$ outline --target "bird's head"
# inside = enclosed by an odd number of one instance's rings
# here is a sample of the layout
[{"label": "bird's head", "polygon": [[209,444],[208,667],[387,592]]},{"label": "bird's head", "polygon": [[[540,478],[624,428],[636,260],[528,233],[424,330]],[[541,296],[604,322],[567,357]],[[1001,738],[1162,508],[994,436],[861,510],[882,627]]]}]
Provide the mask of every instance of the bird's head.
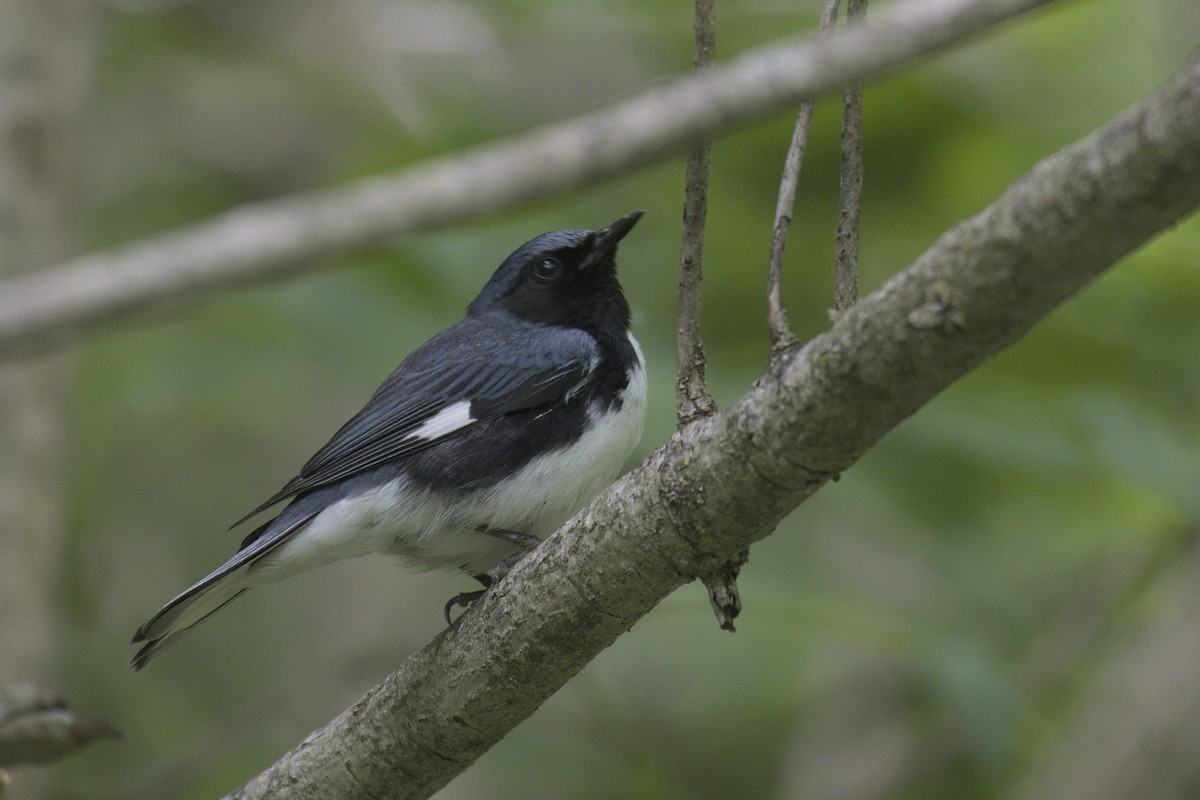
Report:
[{"label": "bird's head", "polygon": [[629,309],[616,276],[615,254],[617,245],[643,215],[637,210],[598,231],[578,230],[559,230],[543,234],[523,244],[503,262],[468,309],[469,316],[484,317],[494,314],[508,314],[527,322],[580,328],[595,334],[618,334],[628,329]]}]

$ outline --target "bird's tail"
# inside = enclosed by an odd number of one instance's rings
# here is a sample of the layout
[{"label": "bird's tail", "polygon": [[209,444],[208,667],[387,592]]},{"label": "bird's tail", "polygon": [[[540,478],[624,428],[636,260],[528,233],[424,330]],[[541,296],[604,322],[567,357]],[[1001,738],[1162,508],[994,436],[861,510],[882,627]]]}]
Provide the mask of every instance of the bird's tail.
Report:
[{"label": "bird's tail", "polygon": [[145,642],[132,659],[129,665],[135,670],[140,670],[152,658],[176,642],[193,628],[236,598],[250,587],[239,579],[242,569],[211,582],[206,579],[192,587],[172,600],[139,628],[131,642],[135,644]]},{"label": "bird's tail", "polygon": [[130,665],[135,670],[139,670],[153,657],[171,645],[193,628],[240,595],[259,579],[251,580],[248,573],[255,562],[278,547],[317,515],[314,511],[302,512],[290,516],[282,515],[261,525],[243,540],[241,548],[232,558],[212,573],[173,599],[139,628],[132,640],[132,644],[145,643],[134,656]]}]

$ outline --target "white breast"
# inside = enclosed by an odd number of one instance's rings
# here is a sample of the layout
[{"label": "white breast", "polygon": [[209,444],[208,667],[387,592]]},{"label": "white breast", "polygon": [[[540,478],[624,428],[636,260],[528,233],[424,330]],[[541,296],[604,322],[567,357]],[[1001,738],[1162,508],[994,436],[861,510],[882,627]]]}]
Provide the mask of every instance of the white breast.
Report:
[{"label": "white breast", "polygon": [[621,392],[621,409],[597,418],[576,443],[533,460],[520,471],[491,489],[488,498],[489,511],[494,514],[493,524],[508,529],[526,532],[542,537],[551,533],[585,505],[618,476],[625,461],[641,437],[645,417],[647,386],[641,351],[631,334],[630,339],[637,355],[637,363],[630,369],[627,387]]}]

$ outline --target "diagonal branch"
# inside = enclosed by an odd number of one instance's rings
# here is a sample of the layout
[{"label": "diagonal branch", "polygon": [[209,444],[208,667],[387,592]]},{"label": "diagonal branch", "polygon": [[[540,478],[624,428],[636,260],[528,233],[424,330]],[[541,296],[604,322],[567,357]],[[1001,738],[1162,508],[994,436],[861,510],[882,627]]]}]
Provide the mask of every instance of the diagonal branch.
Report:
[{"label": "diagonal branch", "polygon": [[230,797],[234,798],[425,797],[460,773],[672,590],[770,533],[781,518],[855,461],[886,433],[953,382],[1023,335],[1044,316],[1129,252],[1200,206],[1200,59],[1195,60],[1163,89],[1095,134],[1040,163],[986,210],[950,230],[908,268],[843,314],[832,328],[783,360],[730,409],[688,426],[531,554],[452,628],[411,658],[362,700]]},{"label": "diagonal branch", "polygon": [[554,196],[624,173],[683,148],[698,135],[721,130],[885,71],[952,44],[1051,0],[907,0],[875,16],[873,21],[820,42],[799,38],[755,51],[701,75],[677,80],[567,122],[544,126],[513,139],[337,189],[249,205],[157,238],[82,258],[36,275],[0,283],[0,355],[52,347],[94,328],[232,287],[317,268],[316,260],[398,234],[442,226]]}]

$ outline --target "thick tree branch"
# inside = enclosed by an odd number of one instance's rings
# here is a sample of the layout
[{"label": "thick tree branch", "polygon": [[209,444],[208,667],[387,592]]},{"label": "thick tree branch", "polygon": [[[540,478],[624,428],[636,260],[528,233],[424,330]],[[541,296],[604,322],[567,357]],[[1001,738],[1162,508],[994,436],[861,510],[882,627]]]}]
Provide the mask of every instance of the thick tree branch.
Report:
[{"label": "thick tree branch", "polygon": [[402,233],[445,225],[559,194],[626,172],[684,147],[699,134],[721,130],[890,69],[961,40],[1050,0],[909,0],[876,15],[872,22],[817,43],[802,38],[756,51],[698,76],[681,79],[567,122],[544,126],[517,138],[339,189],[250,205],[154,239],[79,259],[38,275],[0,284],[0,355],[59,345],[82,331],[230,287],[316,268],[316,259]]},{"label": "thick tree branch", "polygon": [[236,793],[231,798],[426,797],[458,774],[676,587],[770,533],[781,518],[855,461],[884,434],[957,379],[1024,334],[1046,314],[1126,254],[1200,206],[1200,58],[1159,92],[1102,130],[1037,165],[990,207],[949,231],[912,265],[843,314],[832,328],[780,363],[729,410],[689,425],[538,548],[454,625],[351,708]]}]

